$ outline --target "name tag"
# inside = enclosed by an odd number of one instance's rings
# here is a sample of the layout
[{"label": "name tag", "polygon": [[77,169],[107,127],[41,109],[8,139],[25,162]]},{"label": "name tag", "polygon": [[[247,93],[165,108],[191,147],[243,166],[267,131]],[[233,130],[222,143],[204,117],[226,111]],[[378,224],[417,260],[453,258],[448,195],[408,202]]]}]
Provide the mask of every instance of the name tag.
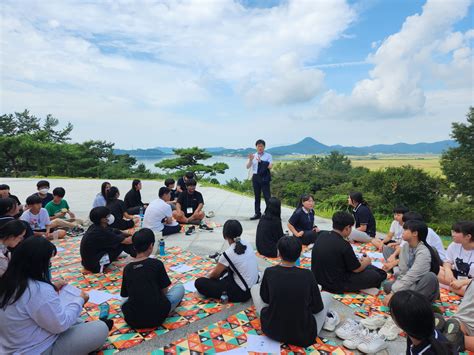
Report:
[{"label": "name tag", "polygon": [[468,277],[464,276],[458,276],[458,280],[468,280]]},{"label": "name tag", "polygon": [[108,254],[106,254],[99,260],[100,268],[100,273],[102,273],[105,265],[111,264],[110,263],[110,259]]},{"label": "name tag", "polygon": [[188,207],[187,210],[186,214],[187,213],[188,214],[192,214],[193,212],[193,208],[192,207]]}]

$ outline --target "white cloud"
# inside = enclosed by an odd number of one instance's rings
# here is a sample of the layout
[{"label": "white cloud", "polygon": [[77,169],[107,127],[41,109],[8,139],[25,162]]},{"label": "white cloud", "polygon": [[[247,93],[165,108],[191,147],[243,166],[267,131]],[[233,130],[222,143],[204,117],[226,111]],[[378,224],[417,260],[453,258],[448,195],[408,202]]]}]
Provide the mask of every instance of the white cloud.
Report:
[{"label": "white cloud", "polygon": [[[347,115],[353,119],[375,119],[399,117],[410,117],[422,113],[426,108],[426,90],[424,85],[441,78],[443,85],[459,87],[472,88],[473,77],[472,56],[471,50],[466,44],[467,39],[471,37],[471,30],[465,34],[452,32],[452,26],[466,15],[470,4],[469,0],[457,0],[454,7],[452,2],[434,0],[429,0],[423,7],[423,13],[407,17],[400,31],[386,38],[374,54],[369,55],[368,61],[374,64],[374,68],[369,72],[369,77],[356,83],[350,95],[341,95],[331,90],[326,93],[321,101],[320,117],[340,117]],[[436,63],[434,58],[439,54],[451,55],[447,63]]]}]

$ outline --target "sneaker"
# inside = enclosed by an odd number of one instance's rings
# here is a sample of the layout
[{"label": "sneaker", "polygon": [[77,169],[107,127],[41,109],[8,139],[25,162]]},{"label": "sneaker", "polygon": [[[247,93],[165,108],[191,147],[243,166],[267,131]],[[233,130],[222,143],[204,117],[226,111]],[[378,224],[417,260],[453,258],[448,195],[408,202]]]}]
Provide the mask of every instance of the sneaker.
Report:
[{"label": "sneaker", "polygon": [[357,349],[357,347],[369,334],[369,330],[365,328],[362,327],[360,330],[353,333],[346,339],[344,340],[343,345],[344,347],[348,349],[353,350]]},{"label": "sneaker", "polygon": [[365,319],[361,320],[361,324],[366,328],[370,330],[375,330],[379,329],[384,326],[385,322],[386,324],[386,319],[383,315],[377,314],[376,315],[369,317]]},{"label": "sneaker", "polygon": [[219,262],[218,261],[221,255],[221,253],[217,252],[211,255],[209,255],[209,258],[214,260],[215,262]]},{"label": "sneaker", "polygon": [[199,225],[199,229],[210,231],[213,231],[214,229],[203,223]]},{"label": "sneaker", "polygon": [[389,317],[383,326],[379,331],[378,334],[383,335],[386,339],[390,341],[395,340],[402,331],[394,322],[392,318],[390,317]]},{"label": "sneaker", "polygon": [[195,229],[195,227],[194,226],[190,226],[186,232],[185,231],[185,235],[189,235],[188,236],[194,233]]},{"label": "sneaker", "polygon": [[340,318],[337,312],[333,311],[329,311],[327,314],[325,322],[323,326],[323,329],[330,332],[334,331],[339,324],[340,322]]},{"label": "sneaker", "polygon": [[257,220],[261,218],[261,214],[255,214],[254,216],[250,217],[250,220]]},{"label": "sneaker", "polygon": [[342,325],[342,326],[337,329],[336,332],[337,337],[338,337],[344,340],[350,337],[354,333],[358,333],[363,330],[364,327],[363,327],[359,321],[352,319],[347,319]]},{"label": "sneaker", "polygon": [[446,321],[443,332],[443,334],[448,341],[453,347],[456,353],[464,350],[464,333],[462,332],[460,323],[456,318],[451,318]]},{"label": "sneaker", "polygon": [[438,313],[434,313],[435,323],[435,328],[441,332],[443,332],[442,331],[444,327],[446,322],[443,315],[442,315]]},{"label": "sneaker", "polygon": [[381,335],[374,331],[375,332],[369,332],[369,333],[357,347],[357,348],[360,352],[370,354],[374,354],[379,352],[387,348],[387,344],[385,340],[385,336]]},{"label": "sneaker", "polygon": [[209,211],[206,215],[207,218],[211,218],[215,217],[215,215],[214,211]]}]

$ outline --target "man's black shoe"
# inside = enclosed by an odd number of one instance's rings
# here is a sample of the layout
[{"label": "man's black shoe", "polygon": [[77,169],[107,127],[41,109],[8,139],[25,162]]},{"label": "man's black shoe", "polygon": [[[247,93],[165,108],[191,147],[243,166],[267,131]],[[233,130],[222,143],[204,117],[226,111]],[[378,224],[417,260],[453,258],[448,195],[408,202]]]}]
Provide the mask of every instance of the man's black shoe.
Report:
[{"label": "man's black shoe", "polygon": [[250,217],[250,220],[257,220],[261,218],[261,214],[255,214],[254,216]]}]

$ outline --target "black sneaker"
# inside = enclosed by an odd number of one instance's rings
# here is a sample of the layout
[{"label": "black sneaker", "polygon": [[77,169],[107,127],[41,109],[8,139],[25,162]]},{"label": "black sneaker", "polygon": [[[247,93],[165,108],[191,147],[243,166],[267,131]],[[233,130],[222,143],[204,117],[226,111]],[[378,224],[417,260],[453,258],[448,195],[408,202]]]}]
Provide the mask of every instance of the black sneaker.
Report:
[{"label": "black sneaker", "polygon": [[186,232],[185,231],[185,235],[190,235],[194,233],[195,231],[195,226],[190,226]]},{"label": "black sneaker", "polygon": [[209,255],[209,258],[214,260],[216,262],[218,261],[221,255],[219,252],[217,252],[211,255]]},{"label": "black sneaker", "polygon": [[212,231],[213,231],[213,228],[210,227],[204,223],[203,223],[199,225],[199,228],[203,230]]},{"label": "black sneaker", "polygon": [[442,332],[446,322],[443,315],[442,315],[438,313],[434,313],[435,323],[435,327],[438,331]]},{"label": "black sneaker", "polygon": [[257,220],[261,218],[261,214],[255,214],[254,216],[250,217],[250,220]]},{"label": "black sneaker", "polygon": [[449,342],[453,348],[453,351],[456,353],[464,351],[464,334],[461,329],[461,325],[459,321],[454,318],[450,318],[445,324],[443,330],[443,334]]}]

